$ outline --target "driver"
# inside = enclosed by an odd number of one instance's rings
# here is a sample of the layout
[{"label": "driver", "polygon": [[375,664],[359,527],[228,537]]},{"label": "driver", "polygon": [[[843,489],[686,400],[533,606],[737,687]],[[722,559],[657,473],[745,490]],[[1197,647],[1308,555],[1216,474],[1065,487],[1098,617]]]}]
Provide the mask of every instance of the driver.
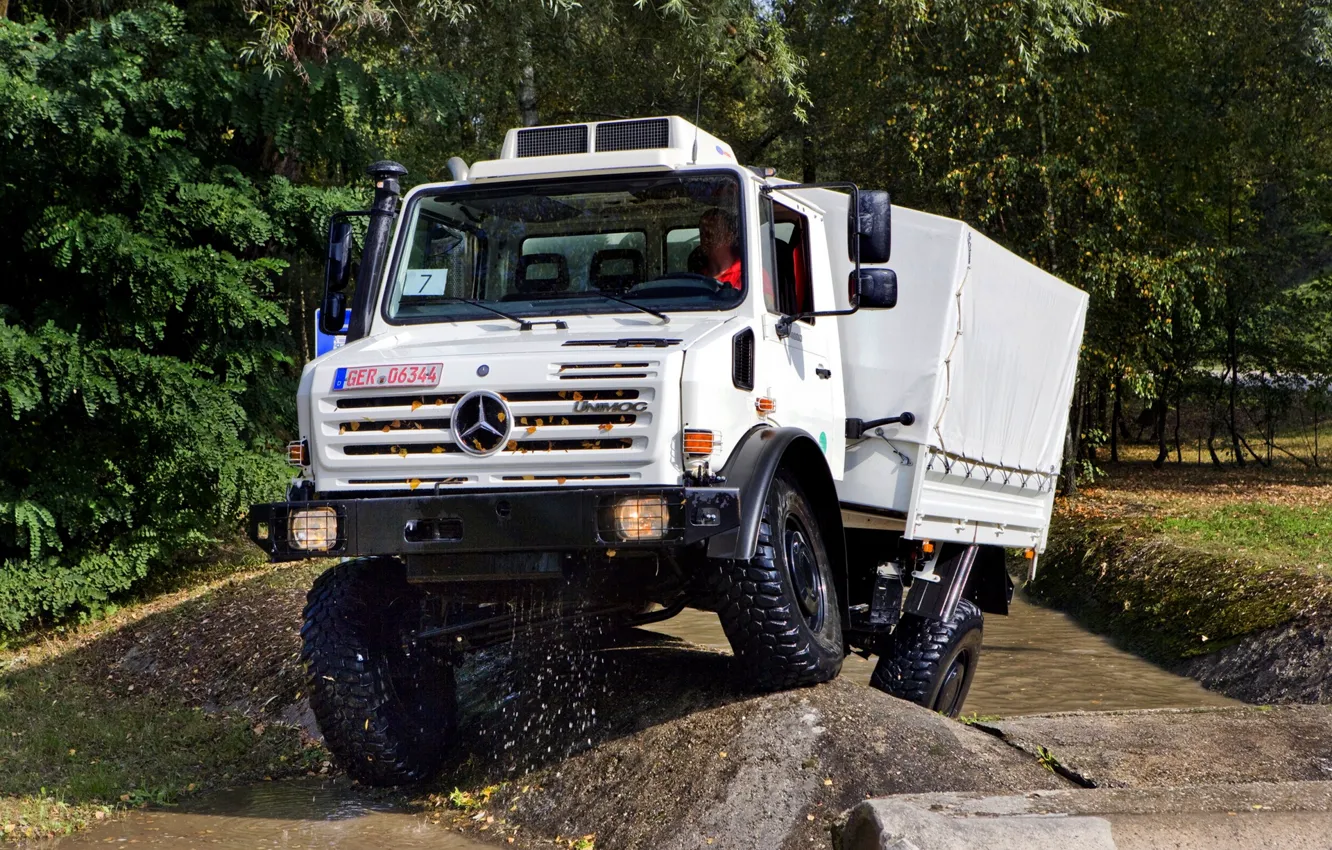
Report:
[{"label": "driver", "polygon": [[703,213],[699,221],[699,245],[697,250],[700,260],[698,273],[705,274],[736,289],[741,289],[741,260],[737,242],[737,228],[735,216],[721,208],[711,208]]}]

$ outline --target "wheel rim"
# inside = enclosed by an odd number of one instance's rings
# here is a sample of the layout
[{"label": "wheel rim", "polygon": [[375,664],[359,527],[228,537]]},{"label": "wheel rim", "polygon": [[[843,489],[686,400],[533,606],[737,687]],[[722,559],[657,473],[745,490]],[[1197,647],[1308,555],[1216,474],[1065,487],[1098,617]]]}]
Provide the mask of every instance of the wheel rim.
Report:
[{"label": "wheel rim", "polygon": [[805,529],[797,517],[793,515],[788,517],[784,531],[784,541],[785,559],[798,606],[811,629],[816,631],[821,627],[824,616],[825,594],[824,581],[813,546]]},{"label": "wheel rim", "polygon": [[952,717],[960,707],[960,700],[970,658],[970,652],[964,651],[953,660],[945,674],[935,701],[934,710]]}]

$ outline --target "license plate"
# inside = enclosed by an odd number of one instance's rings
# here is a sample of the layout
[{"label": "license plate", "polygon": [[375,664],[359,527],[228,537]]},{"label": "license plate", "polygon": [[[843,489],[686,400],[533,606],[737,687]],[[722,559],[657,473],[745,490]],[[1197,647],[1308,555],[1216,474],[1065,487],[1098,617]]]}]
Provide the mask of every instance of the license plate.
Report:
[{"label": "license plate", "polygon": [[439,384],[442,372],[442,364],[423,364],[350,367],[340,367],[335,372],[332,391],[406,387],[433,387]]}]

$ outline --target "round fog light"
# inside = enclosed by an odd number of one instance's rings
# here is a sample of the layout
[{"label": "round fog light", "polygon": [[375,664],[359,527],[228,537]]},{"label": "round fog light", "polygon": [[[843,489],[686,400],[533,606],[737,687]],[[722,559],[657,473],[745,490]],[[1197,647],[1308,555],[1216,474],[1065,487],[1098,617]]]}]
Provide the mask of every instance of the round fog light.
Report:
[{"label": "round fog light", "polygon": [[622,500],[615,505],[614,512],[616,533],[622,540],[629,541],[658,540],[666,536],[668,513],[664,497],[652,496],[650,497],[630,497]]}]

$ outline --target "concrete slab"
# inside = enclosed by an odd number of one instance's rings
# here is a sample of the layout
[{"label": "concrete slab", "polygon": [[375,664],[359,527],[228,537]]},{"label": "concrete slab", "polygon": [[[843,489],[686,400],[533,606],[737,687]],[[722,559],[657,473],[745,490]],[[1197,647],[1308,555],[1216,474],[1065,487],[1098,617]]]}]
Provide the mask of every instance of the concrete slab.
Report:
[{"label": "concrete slab", "polygon": [[1332,780],[1332,706],[1294,706],[1217,709],[1079,713],[1021,717],[984,724],[1012,745],[1039,758],[1046,755],[1083,784],[1106,787],[1181,786],[1195,784]]},{"label": "concrete slab", "polygon": [[835,842],[839,850],[967,850],[971,848],[1041,850],[1214,850],[1229,848],[1288,850],[1326,850],[1332,846],[1332,782],[1255,783],[1150,789],[1113,789],[1036,791],[1018,795],[989,795],[978,793],[912,794],[865,801],[851,811]]}]

